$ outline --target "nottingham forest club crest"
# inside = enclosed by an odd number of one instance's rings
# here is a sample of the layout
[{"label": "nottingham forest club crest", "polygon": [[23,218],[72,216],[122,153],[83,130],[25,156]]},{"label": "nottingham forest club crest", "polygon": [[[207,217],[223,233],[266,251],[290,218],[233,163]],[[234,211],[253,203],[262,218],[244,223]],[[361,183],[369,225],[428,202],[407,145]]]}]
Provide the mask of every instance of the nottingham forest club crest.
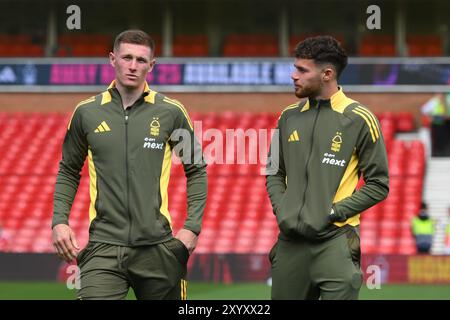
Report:
[{"label": "nottingham forest club crest", "polygon": [[155,117],[154,117],[152,121],[150,123],[150,135],[155,136],[159,136],[160,131],[160,127],[159,118]]},{"label": "nottingham forest club crest", "polygon": [[333,137],[331,145],[331,150],[335,152],[339,152],[340,150],[341,145],[343,141],[342,138],[342,133],[340,132],[336,132],[336,135]]}]

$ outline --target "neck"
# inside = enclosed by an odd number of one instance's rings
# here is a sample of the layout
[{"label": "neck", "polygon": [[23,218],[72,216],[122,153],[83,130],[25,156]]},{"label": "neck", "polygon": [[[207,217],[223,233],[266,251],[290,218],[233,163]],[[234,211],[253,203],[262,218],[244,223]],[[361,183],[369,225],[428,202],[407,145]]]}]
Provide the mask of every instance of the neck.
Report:
[{"label": "neck", "polygon": [[140,97],[144,90],[144,84],[141,86],[137,88],[131,88],[125,87],[118,83],[116,83],[116,87],[121,96],[123,108],[125,109],[133,104]]},{"label": "neck", "polygon": [[335,93],[339,91],[339,89],[337,83],[332,83],[334,84],[331,84],[323,86],[321,92],[315,99],[320,100],[327,100],[331,98]]}]

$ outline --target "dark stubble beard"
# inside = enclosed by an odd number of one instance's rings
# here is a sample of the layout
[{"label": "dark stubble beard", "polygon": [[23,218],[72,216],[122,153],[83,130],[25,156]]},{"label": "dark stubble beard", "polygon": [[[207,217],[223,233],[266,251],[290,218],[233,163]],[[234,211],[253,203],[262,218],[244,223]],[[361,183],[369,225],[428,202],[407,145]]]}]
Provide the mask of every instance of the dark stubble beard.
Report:
[{"label": "dark stubble beard", "polygon": [[315,90],[310,87],[306,88],[302,88],[300,91],[296,90],[295,93],[296,96],[301,99],[304,98],[314,98],[318,96],[319,94],[319,90]]},{"label": "dark stubble beard", "polygon": [[306,87],[302,87],[302,88],[299,93],[298,90],[295,90],[295,94],[298,98],[302,99],[303,98],[314,98],[319,97],[322,89],[322,85],[319,79],[317,82],[310,86]]}]

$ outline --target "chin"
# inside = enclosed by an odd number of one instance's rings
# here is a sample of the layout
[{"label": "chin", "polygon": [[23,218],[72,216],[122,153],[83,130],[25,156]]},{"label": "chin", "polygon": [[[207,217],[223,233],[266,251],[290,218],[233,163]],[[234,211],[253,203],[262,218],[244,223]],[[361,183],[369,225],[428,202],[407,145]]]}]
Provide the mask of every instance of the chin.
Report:
[{"label": "chin", "polygon": [[136,82],[134,81],[126,80],[122,82],[123,87],[127,88],[132,89],[139,87],[139,85],[137,81]]},{"label": "chin", "polygon": [[308,97],[308,95],[301,91],[295,91],[295,96],[301,99],[304,98]]}]

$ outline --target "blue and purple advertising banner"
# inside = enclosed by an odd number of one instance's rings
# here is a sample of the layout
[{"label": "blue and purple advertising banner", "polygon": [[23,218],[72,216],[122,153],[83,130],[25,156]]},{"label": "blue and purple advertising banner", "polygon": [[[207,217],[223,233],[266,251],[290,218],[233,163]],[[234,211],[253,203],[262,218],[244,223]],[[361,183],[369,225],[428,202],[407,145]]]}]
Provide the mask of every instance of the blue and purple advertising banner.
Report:
[{"label": "blue and purple advertising banner", "polygon": [[[293,66],[291,59],[237,59],[233,60],[211,59],[194,59],[190,60],[172,59],[160,59],[147,79],[149,84],[159,86],[213,86],[217,88],[232,86],[244,86],[248,88],[259,86],[274,86],[290,88],[292,81],[290,77]],[[41,59],[27,60],[15,59],[11,62],[5,59],[0,59],[0,90],[5,91],[6,87],[25,86],[38,86],[42,87],[51,86],[74,86],[106,86],[114,79],[114,70],[106,60],[93,59],[75,60],[65,61],[61,59]],[[340,85],[348,86],[450,86],[450,58],[431,59],[386,59],[372,60],[353,58],[341,76]]]}]

